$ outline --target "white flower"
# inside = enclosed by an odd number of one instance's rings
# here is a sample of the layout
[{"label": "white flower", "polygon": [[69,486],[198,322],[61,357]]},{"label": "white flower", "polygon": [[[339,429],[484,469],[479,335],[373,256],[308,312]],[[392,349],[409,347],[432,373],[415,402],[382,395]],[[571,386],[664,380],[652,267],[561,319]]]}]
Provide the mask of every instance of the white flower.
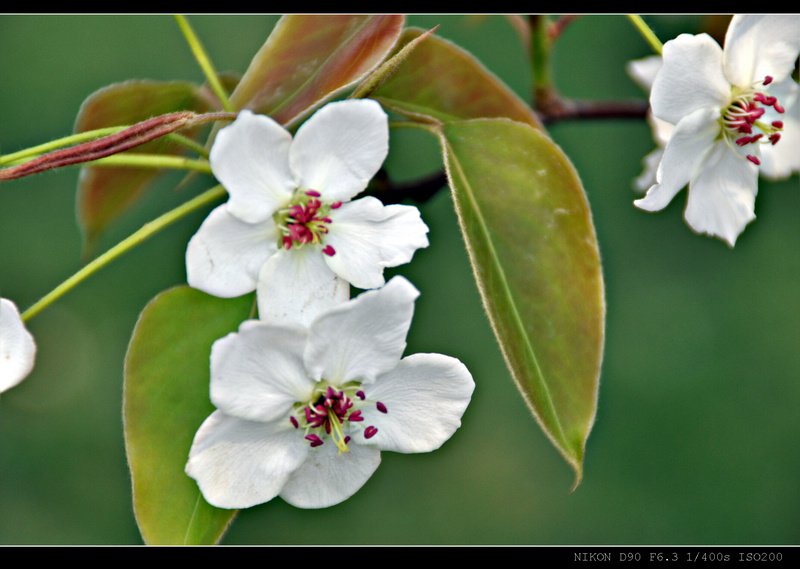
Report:
[{"label": "white flower", "polygon": [[439,354],[417,354],[401,359],[418,291],[403,277],[394,277],[381,290],[369,291],[318,315],[308,327],[273,324],[253,320],[244,322],[239,329],[214,343],[211,354],[211,400],[218,409],[204,422],[196,434],[185,471],[196,480],[207,502],[222,508],[244,508],[269,501],[279,495],[290,504],[304,508],[322,508],[342,502],[362,487],[379,465],[381,449],[403,453],[426,452],[439,448],[457,429],[475,387],[471,375],[459,360]]},{"label": "white flower", "polygon": [[[724,52],[709,35],[681,35],[663,45],[663,64],[654,81],[650,101],[654,116],[675,125],[657,172],[657,183],[649,189],[645,197],[633,203],[649,212],[663,209],[683,186],[689,184],[687,205],[684,215],[687,222],[695,231],[722,238],[732,246],[746,225],[755,218],[754,209],[759,164],[767,176],[777,176],[797,168],[800,149],[795,111],[787,118],[786,109],[795,102],[797,86],[789,76],[800,51],[800,17],[791,15],[769,16],[734,16],[727,31]],[[775,151],[785,145],[788,150]]]},{"label": "white flower", "polygon": [[[656,173],[663,155],[664,149],[674,129],[674,125],[658,118],[653,115],[652,110],[648,110],[646,118],[651,127],[652,135],[657,147],[643,159],[644,169],[641,175],[634,180],[634,187],[642,193],[656,183]],[[644,90],[649,94],[654,80],[662,64],[661,56],[657,55],[628,62],[627,71],[630,77]]]},{"label": "white flower", "polygon": [[305,324],[320,310],[349,298],[349,283],[364,290],[384,285],[383,269],[409,262],[417,248],[428,247],[427,230],[416,207],[400,205],[385,206],[374,196],[348,201],[364,189],[383,163],[388,151],[388,118],[378,103],[371,100],[349,100],[325,105],[298,129],[295,137],[270,118],[243,110],[232,124],[220,130],[210,152],[210,164],[215,175],[230,195],[229,201],[211,212],[189,244],[186,258],[189,285],[219,297],[236,297],[257,289],[260,319],[282,322],[287,318]]},{"label": "white flower", "polygon": [[33,367],[35,358],[36,346],[32,336],[25,327],[15,304],[9,300],[0,297],[0,394],[18,384],[29,374]]}]

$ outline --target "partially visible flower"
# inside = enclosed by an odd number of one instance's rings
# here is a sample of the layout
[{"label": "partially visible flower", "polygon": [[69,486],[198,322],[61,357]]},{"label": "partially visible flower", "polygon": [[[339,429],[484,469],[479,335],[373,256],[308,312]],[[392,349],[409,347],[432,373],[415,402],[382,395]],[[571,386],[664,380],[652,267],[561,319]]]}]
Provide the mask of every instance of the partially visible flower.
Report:
[{"label": "partially visible flower", "polygon": [[[635,179],[634,186],[637,190],[644,192],[656,183],[656,173],[663,155],[664,149],[674,129],[674,125],[658,118],[653,115],[652,110],[648,109],[646,120],[650,124],[652,135],[657,147],[643,159],[644,167],[642,174]],[[654,80],[663,63],[660,55],[629,61],[626,69],[630,77],[644,90],[649,94]]]},{"label": "partially visible flower", "polygon": [[379,465],[381,449],[404,453],[428,452],[439,448],[458,428],[474,389],[473,378],[459,360],[439,354],[416,354],[401,359],[418,291],[403,277],[394,277],[383,288],[362,294],[318,315],[308,327],[246,321],[234,332],[214,343],[211,354],[211,400],[218,409],[202,424],[195,437],[186,468],[187,474],[196,480],[207,502],[221,508],[243,508],[266,502],[279,495],[290,504],[304,508],[323,508],[344,501],[362,487]]},{"label": "partially visible flower", "polygon": [[349,298],[349,283],[364,290],[384,285],[383,269],[409,262],[417,248],[428,247],[427,230],[416,206],[384,205],[373,196],[349,201],[364,188],[379,169],[388,152],[388,118],[378,103],[367,99],[326,104],[301,126],[294,137],[271,118],[243,110],[232,124],[220,130],[210,152],[210,164],[215,175],[229,193],[229,201],[212,211],[188,245],[186,260],[189,285],[219,297],[235,297],[257,289],[260,319],[283,322],[287,317],[304,325],[319,311]]},{"label": "partially visible flower", "polygon": [[36,347],[33,337],[25,327],[16,305],[10,300],[0,298],[0,393],[4,392],[22,381],[32,370],[34,363]]},{"label": "partially visible flower", "polygon": [[[726,35],[724,52],[709,35],[681,35],[663,45],[663,64],[654,81],[650,98],[653,115],[675,126],[657,171],[657,183],[650,188],[645,197],[633,203],[649,212],[663,209],[683,186],[690,185],[684,218],[695,231],[722,238],[732,246],[746,225],[755,218],[754,209],[759,165],[767,176],[779,176],[797,169],[800,150],[795,114],[787,118],[786,109],[795,101],[797,86],[789,76],[800,51],[800,17],[792,15],[736,16],[732,19]],[[782,145],[789,146],[788,150],[775,151]]]}]

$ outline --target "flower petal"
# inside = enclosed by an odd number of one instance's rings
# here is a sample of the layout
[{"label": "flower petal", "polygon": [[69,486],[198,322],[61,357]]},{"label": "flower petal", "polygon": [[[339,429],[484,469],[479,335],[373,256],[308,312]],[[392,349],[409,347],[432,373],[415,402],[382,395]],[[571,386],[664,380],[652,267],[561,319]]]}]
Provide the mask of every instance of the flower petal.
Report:
[{"label": "flower petal", "polygon": [[310,449],[308,444],[287,422],[288,428],[278,424],[246,421],[216,411],[206,419],[195,436],[186,467],[186,473],[196,480],[206,501],[214,506],[228,509],[245,508],[266,502],[278,495],[289,477],[304,461]]},{"label": "flower petal", "polygon": [[0,302],[0,394],[20,383],[33,370],[36,350],[36,345],[33,337],[25,327],[17,307],[12,301],[2,298]]},{"label": "flower petal", "polygon": [[406,346],[405,340],[410,326],[414,308],[414,302],[419,293],[413,285],[401,276],[393,277],[382,289],[365,292],[354,299],[319,316],[311,325],[304,359],[311,378],[315,380],[325,379],[335,385],[342,385],[350,381],[373,382],[376,376],[392,369],[397,365]]},{"label": "flower petal", "polygon": [[259,272],[264,264],[277,249],[278,230],[271,219],[260,223],[247,223],[229,214],[228,204],[223,204],[212,211],[189,242],[186,255],[187,275],[187,282],[192,287],[218,297],[229,298],[240,296],[255,290]]},{"label": "flower petal", "polygon": [[380,465],[380,451],[371,447],[349,444],[349,452],[339,455],[337,447],[333,444],[327,443],[310,450],[308,458],[298,469],[294,471],[280,493],[280,497],[290,504],[300,508],[325,508],[339,503],[347,499],[362,487]]},{"label": "flower petal", "polygon": [[289,151],[291,143],[291,134],[269,117],[254,114],[248,110],[242,110],[235,121],[218,132],[211,149],[209,159],[213,173],[229,194],[229,212],[240,219],[252,223],[264,221],[286,204],[297,185],[289,165]]},{"label": "flower petal", "polygon": [[347,282],[337,277],[323,259],[324,255],[318,245],[305,245],[280,250],[265,263],[260,273],[257,296],[260,320],[282,324],[295,324],[307,327],[316,316],[330,308],[348,300],[350,295],[350,287]]},{"label": "flower petal", "polygon": [[696,111],[679,122],[665,148],[663,157],[657,171],[658,183],[650,188],[644,198],[634,201],[635,206],[648,211],[657,211],[663,209],[672,199],[689,181],[697,168],[702,167],[703,158],[720,131],[720,126],[717,120],[720,110],[711,108],[703,108]]},{"label": "flower petal", "polygon": [[656,76],[662,65],[662,58],[659,54],[635,60],[629,61],[626,66],[626,70],[629,76],[645,91],[649,93]]},{"label": "flower petal", "polygon": [[758,167],[730,149],[724,141],[720,140],[715,143],[705,159],[703,168],[698,171],[697,177],[690,182],[687,204],[684,217],[691,228],[697,232],[722,238],[732,247],[745,226],[755,218],[754,203],[757,190]]},{"label": "flower petal", "polygon": [[383,413],[374,408],[362,408],[364,424],[377,427],[377,434],[368,440],[363,438],[363,434],[353,436],[359,444],[374,444],[378,449],[406,453],[429,452],[438,448],[461,426],[461,418],[470,401],[475,385],[471,375],[463,363],[454,358],[439,354],[414,354],[403,359],[396,368],[378,377],[373,385],[366,389],[368,399],[380,401],[388,412]]},{"label": "flower petal", "polygon": [[332,245],[335,255],[325,257],[328,266],[338,275],[356,287],[364,289],[376,288],[384,284],[383,271],[385,267],[392,267],[409,262],[417,249],[427,247],[429,243],[427,236],[428,228],[421,218],[419,210],[415,206],[399,205],[384,206],[377,198],[369,196],[342,205],[339,209],[331,211],[330,216],[332,220],[325,244]]},{"label": "flower petal", "polygon": [[722,50],[714,40],[706,34],[695,35],[683,34],[667,42],[663,48],[663,64],[654,81],[650,97],[651,106],[654,116],[676,125],[682,118],[702,108],[710,107],[719,109],[727,107],[731,95],[730,84],[723,73],[722,62]]},{"label": "flower petal", "polygon": [[215,406],[230,416],[253,421],[269,421],[286,419],[286,424],[294,403],[310,399],[315,384],[307,377],[302,358],[306,340],[305,329],[271,325],[258,321],[246,321],[240,325],[238,333],[232,333],[214,342],[211,352],[211,380],[210,389],[211,399]]},{"label": "flower petal", "polygon": [[769,123],[775,120],[781,120],[784,125],[778,145],[762,145],[760,174],[769,179],[776,180],[787,178],[793,174],[800,171],[800,100],[800,89],[795,81],[788,79],[770,88],[770,94],[777,97],[785,109],[785,113],[779,114],[771,107],[764,107],[766,111],[762,118],[764,123]]},{"label": "flower petal", "polygon": [[788,14],[776,15],[737,15],[732,18],[726,34],[723,60],[725,73],[732,84],[745,88],[755,81],[762,81],[768,74],[776,82],[781,82],[792,72],[800,49],[800,16]]},{"label": "flower petal", "polygon": [[296,133],[290,152],[291,167],[298,177],[298,188],[318,190],[328,202],[347,201],[367,187],[369,180],[377,173],[388,153],[388,117],[377,102],[367,99],[331,103],[323,107],[302,125]]}]

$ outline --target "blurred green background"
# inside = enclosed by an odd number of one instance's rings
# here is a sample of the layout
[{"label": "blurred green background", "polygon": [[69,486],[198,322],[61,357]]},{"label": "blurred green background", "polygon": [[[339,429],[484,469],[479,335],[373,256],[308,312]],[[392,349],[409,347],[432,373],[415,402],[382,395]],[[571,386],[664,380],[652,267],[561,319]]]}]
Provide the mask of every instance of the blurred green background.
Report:
[{"label": "blurred green background", "polygon": [[[478,387],[460,430],[440,451],[425,455],[383,454],[383,464],[360,492],[340,506],[314,511],[296,509],[278,500],[241,512],[222,543],[341,544],[789,544],[800,542],[800,190],[797,176],[783,183],[760,182],[755,221],[745,230],[733,251],[720,241],[693,234],[683,222],[684,192],[663,213],[647,214],[634,208],[631,182],[654,143],[643,120],[558,123],[549,130],[579,170],[592,207],[604,265],[608,303],[606,347],[597,418],[587,446],[584,482],[570,495],[573,473],[531,418],[507,372],[481,307],[447,191],[420,207],[430,230],[431,247],[417,252],[413,263],[389,272],[405,275],[421,290],[407,352],[438,352],[461,358],[472,372]],[[0,399],[0,544],[141,544],[132,511],[121,419],[123,357],[136,317],[152,296],[184,281],[184,246],[208,211],[202,211],[178,223],[92,277],[29,323],[40,352],[33,375]],[[7,153],[70,134],[81,101],[100,87],[130,78],[204,80],[171,16],[10,16],[0,16],[0,152]],[[79,268],[81,239],[74,214],[77,167],[4,183],[0,188],[0,292],[23,310]],[[644,97],[623,71],[626,61],[652,53],[627,20],[620,16],[583,16],[566,29],[554,52],[554,79],[565,96],[600,99]],[[527,101],[530,76],[521,44],[505,17],[409,16],[409,25],[441,26],[437,32],[472,52]],[[243,71],[277,19],[271,16],[194,16],[191,21],[219,70]],[[151,219],[212,184],[206,177],[174,190],[182,174],[167,174],[147,197],[102,238],[103,251]],[[388,169],[397,180],[435,171],[442,164],[435,141],[421,132],[393,132]],[[664,42],[681,32],[698,33],[706,21],[698,16],[663,16],[646,18]]]}]

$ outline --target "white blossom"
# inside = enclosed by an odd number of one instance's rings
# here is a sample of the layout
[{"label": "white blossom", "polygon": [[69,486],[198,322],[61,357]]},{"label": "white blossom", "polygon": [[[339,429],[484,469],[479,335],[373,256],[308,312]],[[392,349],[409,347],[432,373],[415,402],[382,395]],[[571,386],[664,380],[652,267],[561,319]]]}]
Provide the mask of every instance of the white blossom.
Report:
[{"label": "white blossom", "polygon": [[16,305],[9,300],[0,297],[0,394],[20,383],[31,371],[34,365],[36,346],[33,337],[25,327]]},{"label": "white blossom", "polygon": [[427,230],[416,207],[401,205],[385,206],[373,196],[349,201],[363,189],[380,168],[388,152],[388,118],[378,103],[371,100],[349,100],[325,105],[300,127],[294,137],[271,118],[243,110],[232,124],[220,130],[211,149],[210,162],[214,174],[230,195],[228,202],[213,210],[188,245],[186,260],[189,285],[219,297],[236,297],[257,289],[260,319],[307,323],[319,311],[349,298],[349,284],[366,290],[384,285],[383,269],[409,262],[417,248],[428,247]]},{"label": "white blossom", "polygon": [[379,465],[381,449],[404,453],[428,452],[439,448],[457,429],[475,387],[471,375],[459,360],[439,354],[416,354],[401,359],[418,291],[403,277],[394,277],[381,289],[366,292],[319,314],[308,327],[246,320],[237,331],[215,342],[211,354],[211,400],[218,409],[202,424],[195,437],[185,472],[196,480],[207,502],[220,508],[245,508],[279,497],[300,508],[322,508],[344,501],[363,486]]},{"label": "white blossom", "polygon": [[650,211],[662,210],[685,185],[690,185],[684,218],[693,230],[722,238],[732,246],[746,225],[755,218],[754,207],[759,166],[767,177],[780,177],[798,169],[800,153],[796,104],[797,84],[789,77],[800,51],[800,17],[792,15],[734,16],[727,31],[724,50],[707,34],[679,36],[664,45],[662,66],[653,83],[650,100],[654,116],[675,126],[657,170],[656,182],[643,198],[634,202],[638,207]]}]

